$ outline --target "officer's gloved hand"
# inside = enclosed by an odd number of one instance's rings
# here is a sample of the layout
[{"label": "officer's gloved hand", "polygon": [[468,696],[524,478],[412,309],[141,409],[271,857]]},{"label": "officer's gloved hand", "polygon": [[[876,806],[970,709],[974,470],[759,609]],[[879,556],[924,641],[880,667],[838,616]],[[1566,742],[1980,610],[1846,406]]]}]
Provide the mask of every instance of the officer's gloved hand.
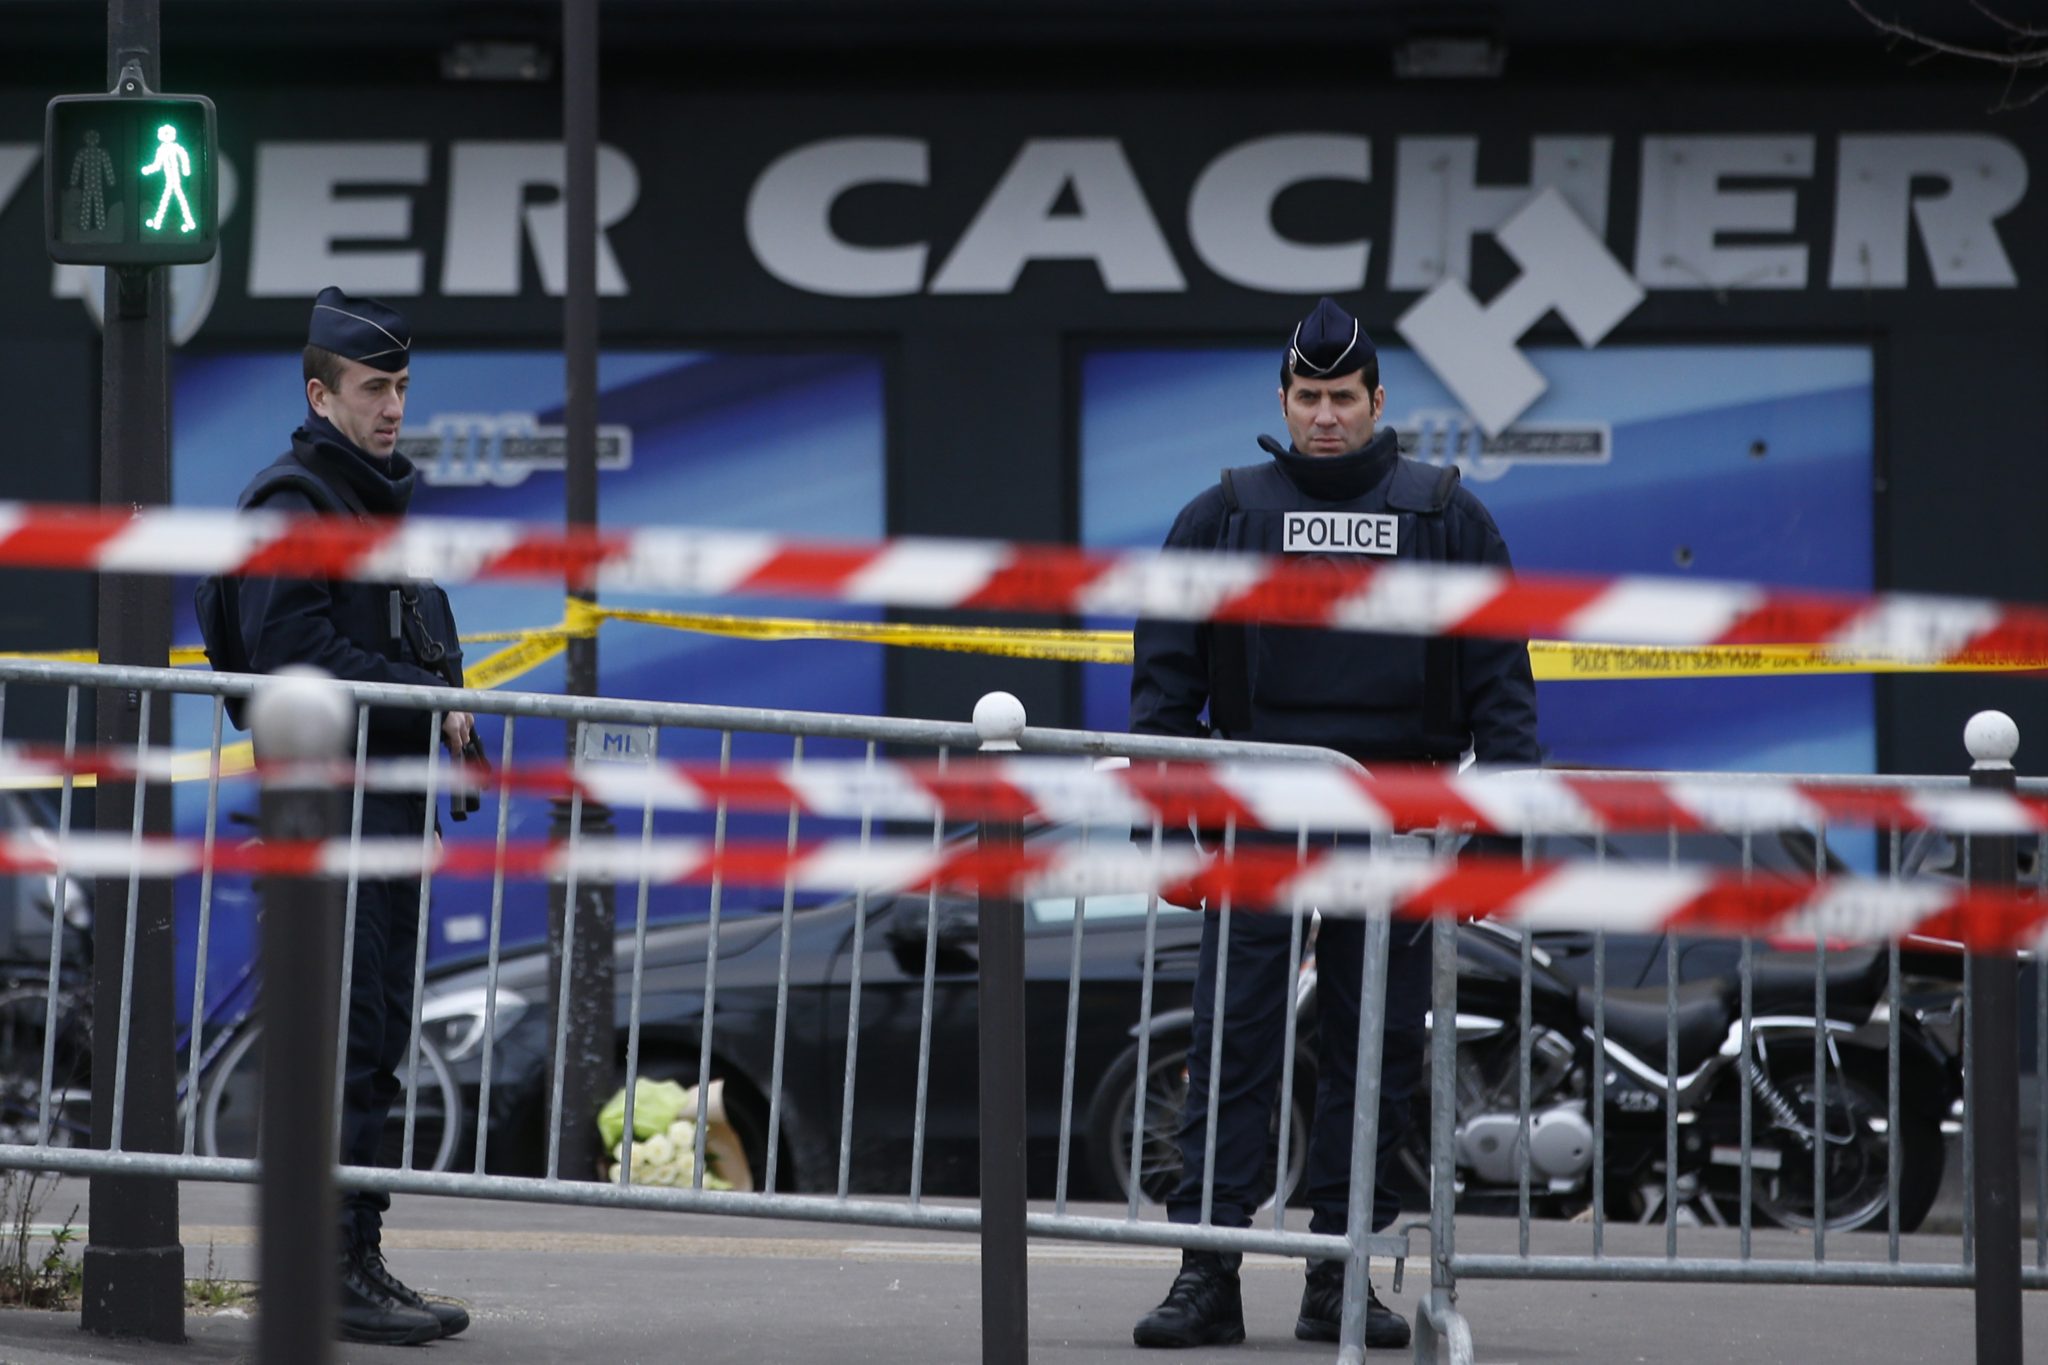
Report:
[{"label": "officer's gloved hand", "polygon": [[451,711],[443,715],[441,725],[442,741],[452,754],[461,754],[474,737],[474,718],[469,712]]},{"label": "officer's gloved hand", "polygon": [[480,784],[490,774],[490,767],[475,733],[473,716],[465,712],[449,712],[442,719],[442,740],[465,770],[451,787],[449,795],[450,819],[461,822],[480,809]]}]

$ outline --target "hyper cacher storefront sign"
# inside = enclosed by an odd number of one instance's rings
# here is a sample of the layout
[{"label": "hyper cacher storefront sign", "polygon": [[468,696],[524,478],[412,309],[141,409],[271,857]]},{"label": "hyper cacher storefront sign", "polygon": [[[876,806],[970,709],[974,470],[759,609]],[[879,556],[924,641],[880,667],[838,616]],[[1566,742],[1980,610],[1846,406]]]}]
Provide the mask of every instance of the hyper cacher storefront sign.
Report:
[{"label": "hyper cacher storefront sign", "polygon": [[[901,130],[908,110],[943,132],[862,131],[857,111],[805,136],[803,110],[753,120],[727,107],[717,137],[658,137],[689,119],[613,120],[598,163],[599,285],[615,311],[655,326],[804,330],[843,316],[848,326],[911,325],[956,301],[1014,299],[1045,290],[1032,267],[1062,261],[1057,303],[1093,324],[1119,317],[1118,305],[1219,294],[1387,296],[1394,327],[1490,434],[1513,422],[1545,388],[1517,342],[1553,312],[1585,346],[1598,344],[1654,294],[1887,293],[1923,283],[1938,291],[2019,289],[2014,216],[2028,194],[2028,158],[2006,131],[1568,134],[1382,133],[1300,129],[1211,137],[1163,119],[1141,136],[1008,133],[1031,119],[1030,101],[978,125],[938,119],[940,100],[894,102],[872,125]],[[237,141],[236,99],[223,94],[222,213],[229,247],[213,265],[180,269],[174,289],[174,336],[192,338],[216,306],[304,299],[328,284],[383,297],[444,303],[475,319],[491,301],[547,299],[565,288],[560,142],[411,136]],[[0,222],[32,207],[38,145],[0,141]],[[1476,242],[1488,237],[1506,253],[1514,274],[1485,302],[1469,291]],[[86,270],[55,268],[51,295],[97,297]],[[1333,207],[1308,224],[1288,207],[1307,195]],[[1481,175],[1503,159],[1521,172]]]}]

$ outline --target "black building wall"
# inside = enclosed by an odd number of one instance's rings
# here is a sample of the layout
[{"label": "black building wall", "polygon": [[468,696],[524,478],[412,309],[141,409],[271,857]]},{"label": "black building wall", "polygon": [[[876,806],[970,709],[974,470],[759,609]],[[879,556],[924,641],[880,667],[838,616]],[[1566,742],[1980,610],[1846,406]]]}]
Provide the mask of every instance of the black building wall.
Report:
[{"label": "black building wall", "polygon": [[[1588,45],[1516,48],[1498,81],[1402,82],[1389,77],[1382,12],[1332,37],[1316,6],[1279,7],[1270,22],[1186,28],[1126,24],[1115,35],[1050,12],[1041,28],[1015,13],[988,32],[723,26],[706,37],[639,6],[608,8],[603,133],[639,170],[638,203],[606,233],[632,289],[601,306],[605,345],[877,348],[889,367],[888,512],[890,532],[1062,541],[1077,533],[1075,356],[1097,340],[1274,345],[1314,293],[1247,288],[1210,269],[1189,234],[1190,189],[1220,154],[1260,135],[1325,132],[1370,139],[1371,179],[1301,184],[1274,201],[1275,227],[1308,244],[1371,238],[1363,286],[1340,294],[1385,342],[1419,291],[1387,287],[1399,137],[1476,135],[1482,183],[1526,182],[1532,134],[1612,137],[1605,244],[1624,265],[1635,261],[1644,135],[1812,135],[1811,174],[1730,180],[1732,190],[1789,190],[1797,208],[1795,231],[1730,234],[1723,245],[1804,244],[1807,287],[1656,290],[1606,338],[1609,343],[1847,341],[1870,344],[1878,367],[1875,581],[1886,588],[2048,599],[2048,568],[2033,524],[2043,503],[2044,195],[2036,186],[1995,224],[2014,287],[1939,288],[1918,234],[1909,234],[1904,288],[1838,289],[1827,285],[1842,134],[1987,134],[2016,146],[2031,169],[2048,154],[2037,117],[1990,111],[1997,80],[1973,69],[1906,69],[1878,44],[1781,38],[1751,46],[1724,31],[1702,46],[1642,48],[1640,32],[1583,35]],[[517,295],[463,298],[443,292],[454,143],[559,136],[557,86],[443,81],[437,56],[465,22],[454,6],[408,8],[371,43],[331,16],[268,17],[261,31],[236,31],[229,6],[169,6],[166,84],[211,93],[219,107],[224,150],[242,172],[242,204],[226,226],[220,292],[195,346],[295,348],[312,286],[273,298],[250,289],[257,146],[352,139],[426,144],[424,183],[353,186],[346,195],[405,195],[411,226],[401,242],[342,242],[338,250],[418,250],[426,290],[402,301],[428,344],[548,346],[559,338],[560,309],[524,246]],[[927,245],[929,278],[1033,139],[1113,139],[1184,281],[1180,290],[1112,290],[1094,261],[1035,261],[1005,293],[833,297],[791,286],[764,268],[746,237],[747,203],[764,170],[795,147],[856,135],[918,139],[928,148],[926,184],[857,186],[833,202],[831,228],[857,246]],[[83,500],[93,493],[95,330],[76,300],[51,298],[34,177],[0,207],[0,409],[15,415],[0,473],[4,496]],[[1879,682],[1880,764],[1889,770],[1957,770],[1962,720],[1986,704],[2012,712],[2027,735],[2048,724],[2048,693],[2021,679],[1934,677]],[[1075,681],[1060,667],[898,651],[889,656],[889,708],[900,714],[958,717],[994,685],[1020,692],[1036,721],[1075,721]],[[45,98],[96,84],[103,60],[92,23],[42,12],[0,56],[0,147],[38,142]],[[0,643],[17,649],[85,639],[92,626],[84,586],[10,591]],[[1473,245],[1473,290],[1484,300],[1516,276],[1516,265],[1484,235]],[[1191,490],[1220,464],[1249,457],[1250,431],[1190,456]],[[507,26],[547,35],[545,6],[508,11]],[[1527,341],[1570,342],[1553,315]],[[251,460],[270,452],[283,433],[251,433]]]}]

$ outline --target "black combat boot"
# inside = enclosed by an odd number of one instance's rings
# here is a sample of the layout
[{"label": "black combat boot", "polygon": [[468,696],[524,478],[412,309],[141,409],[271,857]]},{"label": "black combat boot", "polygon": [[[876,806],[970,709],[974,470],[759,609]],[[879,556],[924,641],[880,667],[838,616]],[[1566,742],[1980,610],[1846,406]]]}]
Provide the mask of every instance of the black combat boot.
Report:
[{"label": "black combat boot", "polygon": [[1195,1251],[1183,1253],[1182,1267],[1165,1300],[1136,1324],[1132,1337],[1138,1346],[1178,1348],[1242,1343],[1245,1337],[1239,1276],[1240,1255]]},{"label": "black combat boot", "polygon": [[[1339,1340],[1345,1263],[1333,1260],[1322,1260],[1310,1263],[1295,1332],[1297,1340],[1335,1342]],[[1380,1302],[1368,1280],[1367,1291],[1365,1345],[1373,1349],[1399,1349],[1410,1342],[1410,1326],[1406,1320]]]},{"label": "black combat boot", "polygon": [[339,1299],[338,1326],[340,1338],[356,1342],[391,1345],[417,1345],[438,1339],[443,1333],[433,1313],[401,1303],[366,1271],[362,1252],[351,1246],[340,1257],[341,1285]]},{"label": "black combat boot", "polygon": [[399,1303],[408,1308],[427,1312],[436,1320],[441,1337],[453,1337],[467,1328],[471,1322],[465,1308],[451,1301],[425,1298],[398,1279],[389,1269],[382,1256],[380,1246],[368,1245],[360,1255],[365,1276]]}]

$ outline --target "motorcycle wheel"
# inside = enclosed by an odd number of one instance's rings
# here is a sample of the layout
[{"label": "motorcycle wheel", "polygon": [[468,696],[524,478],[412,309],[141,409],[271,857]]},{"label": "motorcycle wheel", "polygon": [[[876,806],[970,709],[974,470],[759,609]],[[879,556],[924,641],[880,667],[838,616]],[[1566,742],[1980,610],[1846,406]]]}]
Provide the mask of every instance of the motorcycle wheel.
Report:
[{"label": "motorcycle wheel", "polygon": [[[1163,1205],[1179,1184],[1182,1163],[1177,1138],[1188,1089],[1187,1055],[1192,1036],[1183,1029],[1153,1037],[1148,1053],[1138,1185],[1145,1201]],[[1131,1186],[1130,1146],[1137,1079],[1138,1048],[1134,1042],[1107,1070],[1089,1107],[1086,1123],[1087,1161],[1097,1187],[1114,1197],[1128,1199]],[[1304,1062],[1298,1058],[1290,1128],[1288,1167],[1284,1184],[1276,1181],[1278,1113],[1274,1121],[1275,1147],[1269,1150],[1262,1188],[1278,1187],[1282,1197],[1293,1198],[1305,1179],[1307,1137],[1313,1109],[1313,1085],[1303,1085]],[[1271,1195],[1260,1207],[1271,1207]]]},{"label": "motorcycle wheel", "polygon": [[[1828,1143],[1824,1216],[1829,1231],[1846,1231],[1887,1224],[1889,1142],[1884,1127],[1888,1108],[1885,1093],[1851,1072],[1829,1071],[1826,1077],[1825,1132],[1848,1140]],[[1900,1130],[1899,1226],[1902,1232],[1915,1231],[1925,1219],[1940,1185],[1944,1161],[1943,1139],[1937,1120],[1902,1112]],[[1778,1171],[1753,1171],[1752,1207],[1761,1220],[1788,1228],[1810,1229],[1814,1222],[1815,1191],[1811,1150],[1785,1134],[1782,1166]],[[1772,1080],[1804,1118],[1814,1114],[1814,1085],[1810,1068],[1773,1074]]]}]

